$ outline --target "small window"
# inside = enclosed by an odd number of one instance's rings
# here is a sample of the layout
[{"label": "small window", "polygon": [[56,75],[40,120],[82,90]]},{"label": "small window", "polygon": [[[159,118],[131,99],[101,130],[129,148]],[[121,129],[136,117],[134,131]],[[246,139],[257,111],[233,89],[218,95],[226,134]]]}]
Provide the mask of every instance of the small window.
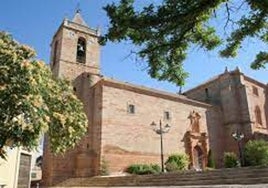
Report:
[{"label": "small window", "polygon": [[256,122],[258,125],[262,125],[262,120],[261,111],[259,106],[256,106],[255,109],[255,114]]},{"label": "small window", "polygon": [[254,86],[252,86],[253,94],[257,96],[259,96],[258,93],[258,88]]},{"label": "small window", "polygon": [[164,119],[166,120],[170,120],[171,118],[170,113],[167,111],[165,111],[164,114]]},{"label": "small window", "polygon": [[206,97],[209,97],[209,93],[208,88],[205,88],[205,91]]},{"label": "small window", "polygon": [[129,104],[128,107],[128,113],[131,114],[135,114],[135,106],[133,104]]}]

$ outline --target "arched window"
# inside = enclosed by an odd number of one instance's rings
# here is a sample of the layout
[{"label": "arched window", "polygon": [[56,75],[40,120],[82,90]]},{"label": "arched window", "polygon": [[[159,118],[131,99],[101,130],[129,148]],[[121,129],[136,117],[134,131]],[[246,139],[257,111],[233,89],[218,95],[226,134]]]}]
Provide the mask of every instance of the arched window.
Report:
[{"label": "arched window", "polygon": [[77,62],[81,63],[85,63],[86,57],[86,40],[84,38],[80,37],[78,40],[77,45],[77,57],[76,55]]},{"label": "arched window", "polygon": [[205,98],[206,102],[210,102],[210,99],[209,92],[208,88],[205,88]]},{"label": "arched window", "polygon": [[208,88],[205,88],[205,92],[207,99],[209,96],[209,92]]},{"label": "arched window", "polygon": [[256,105],[255,109],[255,113],[256,123],[260,125],[262,125],[262,122],[261,111],[258,105],[257,107]]}]

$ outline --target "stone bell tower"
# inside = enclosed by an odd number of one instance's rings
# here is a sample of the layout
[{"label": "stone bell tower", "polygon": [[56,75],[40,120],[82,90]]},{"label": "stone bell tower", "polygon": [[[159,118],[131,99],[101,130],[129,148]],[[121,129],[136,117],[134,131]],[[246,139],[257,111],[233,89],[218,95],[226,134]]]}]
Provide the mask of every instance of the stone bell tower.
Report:
[{"label": "stone bell tower", "polygon": [[65,179],[72,177],[82,177],[95,175],[95,169],[94,165],[96,160],[96,155],[93,149],[92,134],[92,119],[93,114],[91,89],[94,84],[99,81],[100,77],[99,73],[100,73],[99,65],[100,59],[100,46],[98,42],[99,36],[99,31],[91,28],[86,24],[81,15],[79,10],[77,10],[73,19],[71,20],[64,19],[64,20],[55,34],[51,44],[51,55],[50,64],[53,74],[57,77],[65,78],[71,81],[73,85],[74,92],[83,103],[85,112],[88,118],[88,132],[81,140],[75,148],[69,150],[63,155],[55,155],[50,152],[48,139],[45,137],[44,146],[44,155],[43,153],[44,161],[42,166],[43,178],[42,176],[43,185],[52,185]]},{"label": "stone bell tower", "polygon": [[99,34],[99,30],[90,28],[83,19],[80,13],[80,10],[77,10],[73,19],[71,20],[64,19],[63,23],[62,23],[57,31],[54,36],[51,45],[51,55],[50,64],[53,74],[57,76],[66,78],[69,80],[73,81],[83,73],[88,73],[88,76],[93,84],[98,80],[100,71],[99,67],[100,57],[100,46],[98,42]]}]

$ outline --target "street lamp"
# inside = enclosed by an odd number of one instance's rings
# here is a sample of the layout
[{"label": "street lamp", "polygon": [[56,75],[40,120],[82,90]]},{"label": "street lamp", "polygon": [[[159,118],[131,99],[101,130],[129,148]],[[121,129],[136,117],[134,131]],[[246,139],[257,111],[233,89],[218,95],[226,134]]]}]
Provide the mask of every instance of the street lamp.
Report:
[{"label": "street lamp", "polygon": [[160,135],[160,140],[161,156],[161,171],[164,172],[164,162],[163,147],[163,134],[168,132],[170,130],[171,126],[168,124],[167,124],[163,127],[162,128],[162,123],[160,119],[159,124],[159,128],[157,125],[154,121],[151,123],[151,128],[152,126],[153,131]]},{"label": "street lamp", "polygon": [[244,160],[242,150],[241,144],[241,140],[244,138],[244,134],[240,132],[237,130],[236,132],[232,133],[232,136],[235,140],[236,142],[237,140],[239,152],[239,157],[241,165],[242,167],[244,164]]}]

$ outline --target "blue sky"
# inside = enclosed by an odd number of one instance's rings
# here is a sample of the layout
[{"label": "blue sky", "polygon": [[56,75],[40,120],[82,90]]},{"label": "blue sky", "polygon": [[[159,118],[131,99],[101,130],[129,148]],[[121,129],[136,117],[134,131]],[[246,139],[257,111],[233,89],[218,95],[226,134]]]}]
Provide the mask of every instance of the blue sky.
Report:
[{"label": "blue sky", "polygon": [[[84,19],[91,27],[95,28],[99,26],[104,33],[108,27],[108,19],[102,7],[113,0],[63,0],[59,1],[51,0],[9,0],[1,2],[0,11],[0,29],[11,33],[15,39],[32,47],[37,51],[38,57],[48,63],[50,52],[50,43],[53,35],[65,17],[72,19],[79,1],[82,11],[82,15]],[[183,88],[184,91],[193,87],[224,71],[225,67],[232,71],[237,65],[246,74],[251,77],[264,83],[267,83],[267,68],[256,71],[250,69],[249,65],[254,59],[255,54],[259,50],[267,50],[267,45],[261,43],[253,40],[244,41],[244,45],[240,52],[238,57],[234,59],[223,59],[219,58],[216,51],[212,52],[205,52],[200,49],[194,48],[190,50],[189,55],[185,63],[185,68],[190,74],[185,86]],[[101,49],[101,70],[102,74],[108,77],[112,77],[119,80],[150,87],[157,89],[173,92],[178,92],[180,88],[166,82],[160,82],[149,77],[144,69],[146,62],[136,62],[134,57],[127,57],[133,46],[126,42],[120,43],[109,43]],[[141,3],[145,2],[141,0],[136,0]],[[220,24],[220,20],[214,24]]]}]

